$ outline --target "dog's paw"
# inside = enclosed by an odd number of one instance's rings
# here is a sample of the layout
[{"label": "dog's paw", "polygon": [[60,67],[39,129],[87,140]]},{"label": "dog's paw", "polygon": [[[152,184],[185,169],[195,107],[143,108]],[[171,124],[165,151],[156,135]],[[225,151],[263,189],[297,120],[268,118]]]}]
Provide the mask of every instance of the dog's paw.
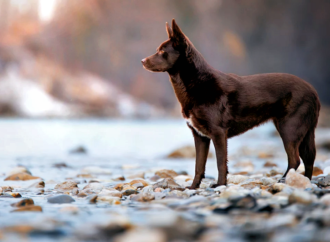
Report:
[{"label": "dog's paw", "polygon": [[210,188],[215,188],[221,185],[217,184],[214,184],[210,186],[212,187]]},{"label": "dog's paw", "polygon": [[278,179],[278,183],[285,183],[285,179],[287,178],[283,177],[279,180]]},{"label": "dog's paw", "polygon": [[191,190],[195,190],[199,187],[192,186],[188,186],[184,188]]}]

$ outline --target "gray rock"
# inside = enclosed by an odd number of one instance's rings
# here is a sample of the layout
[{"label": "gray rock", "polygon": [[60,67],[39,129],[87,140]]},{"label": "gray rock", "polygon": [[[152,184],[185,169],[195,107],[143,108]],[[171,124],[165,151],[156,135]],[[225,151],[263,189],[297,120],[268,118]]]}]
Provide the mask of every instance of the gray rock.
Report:
[{"label": "gray rock", "polygon": [[330,175],[326,175],[328,176],[323,177],[318,180],[318,184],[321,186],[326,187],[326,186],[330,186]]},{"label": "gray rock", "polygon": [[61,204],[66,203],[71,203],[76,201],[70,196],[68,195],[58,195],[56,196],[50,197],[47,199],[48,203],[57,203]]},{"label": "gray rock", "polygon": [[154,189],[158,187],[165,189],[170,188],[172,190],[183,190],[181,191],[185,190],[171,178],[166,178],[154,184],[153,187]]}]

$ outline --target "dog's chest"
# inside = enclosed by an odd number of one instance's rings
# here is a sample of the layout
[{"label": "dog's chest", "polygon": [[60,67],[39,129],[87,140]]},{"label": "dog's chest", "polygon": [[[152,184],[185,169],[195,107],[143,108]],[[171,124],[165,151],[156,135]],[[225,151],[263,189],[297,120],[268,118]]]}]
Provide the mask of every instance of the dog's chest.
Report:
[{"label": "dog's chest", "polygon": [[204,128],[202,128],[200,124],[197,122],[196,121],[192,115],[190,115],[189,118],[185,118],[185,121],[186,119],[188,125],[195,130],[198,134],[202,136],[210,138],[209,137],[209,135],[205,132]]}]

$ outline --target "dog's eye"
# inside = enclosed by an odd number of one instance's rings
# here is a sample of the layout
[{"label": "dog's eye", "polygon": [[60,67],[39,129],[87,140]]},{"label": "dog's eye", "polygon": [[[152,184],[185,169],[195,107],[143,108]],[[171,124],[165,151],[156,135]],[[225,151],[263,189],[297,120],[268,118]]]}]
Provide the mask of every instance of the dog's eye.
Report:
[{"label": "dog's eye", "polygon": [[160,54],[164,54],[166,52],[162,50],[159,51]]}]

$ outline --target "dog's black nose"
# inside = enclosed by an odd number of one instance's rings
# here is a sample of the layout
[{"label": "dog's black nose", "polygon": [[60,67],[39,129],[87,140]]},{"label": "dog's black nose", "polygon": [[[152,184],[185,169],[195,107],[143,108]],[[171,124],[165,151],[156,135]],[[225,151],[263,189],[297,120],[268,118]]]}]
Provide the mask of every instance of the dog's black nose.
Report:
[{"label": "dog's black nose", "polygon": [[141,61],[143,65],[146,61],[146,60],[145,58],[141,60]]}]

